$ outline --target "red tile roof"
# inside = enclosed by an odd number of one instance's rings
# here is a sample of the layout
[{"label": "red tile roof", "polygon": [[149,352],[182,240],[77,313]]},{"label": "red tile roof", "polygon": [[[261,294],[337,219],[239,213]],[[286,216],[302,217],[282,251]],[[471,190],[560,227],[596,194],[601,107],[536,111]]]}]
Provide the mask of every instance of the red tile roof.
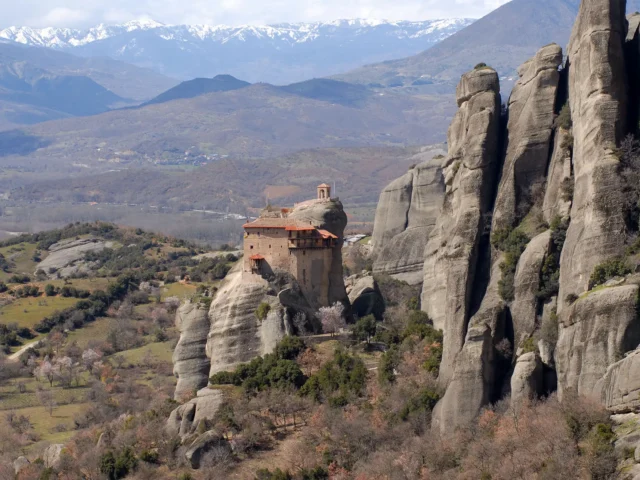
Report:
[{"label": "red tile roof", "polygon": [[322,237],[326,239],[329,238],[338,239],[338,237],[330,232],[329,232],[326,230],[318,230],[318,231]]},{"label": "red tile roof", "polygon": [[273,218],[266,217],[262,218],[259,218],[253,222],[243,225],[243,228],[248,229],[256,228],[275,229],[279,229],[305,231],[315,230],[315,227],[304,222],[298,220],[286,218]]},{"label": "red tile roof", "polygon": [[325,183],[322,184],[317,187],[318,188],[331,188],[331,186]]}]

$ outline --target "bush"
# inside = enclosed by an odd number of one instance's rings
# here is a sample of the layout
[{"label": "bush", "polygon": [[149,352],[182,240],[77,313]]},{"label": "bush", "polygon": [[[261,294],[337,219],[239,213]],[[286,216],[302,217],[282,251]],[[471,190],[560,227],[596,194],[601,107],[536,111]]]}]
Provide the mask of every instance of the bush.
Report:
[{"label": "bush", "polygon": [[359,357],[353,356],[339,349],[337,349],[332,360],[321,367],[317,373],[311,376],[300,390],[300,394],[306,396],[313,398],[318,401],[329,400],[337,393],[336,397],[342,397],[347,398],[352,395],[359,396],[364,392],[368,372],[363,362]]},{"label": "bush", "polygon": [[378,379],[381,384],[393,383],[396,379],[395,371],[398,367],[401,360],[401,356],[397,345],[394,345],[382,355],[380,359],[378,371]]},{"label": "bush", "polygon": [[264,302],[260,304],[256,310],[255,314],[258,319],[258,320],[263,321],[267,318],[268,315],[271,310],[271,308],[270,304]]},{"label": "bush", "polygon": [[278,344],[275,349],[274,353],[278,359],[285,360],[295,360],[298,356],[306,347],[305,343],[300,337],[292,336],[285,336]]},{"label": "bush", "polygon": [[550,227],[551,229],[551,248],[544,261],[541,272],[541,280],[537,294],[537,298],[544,303],[559,293],[560,260],[561,254],[566,238],[566,234],[569,223],[557,217],[552,220]]},{"label": "bush", "polygon": [[356,323],[353,328],[353,334],[356,339],[360,341],[365,341],[369,344],[373,336],[375,336],[377,328],[377,321],[373,315],[367,315],[367,316],[360,318]]},{"label": "bush", "polygon": [[411,415],[420,412],[431,412],[441,397],[438,393],[428,388],[423,388],[416,396],[409,399],[399,412],[398,417],[403,421],[407,421]]},{"label": "bush", "polygon": [[482,62],[475,65],[474,70],[478,70],[486,68],[488,68],[488,65],[486,63]]},{"label": "bush", "polygon": [[623,277],[633,272],[632,270],[623,258],[615,258],[606,261],[596,266],[589,280],[589,288],[591,289],[599,285],[603,285],[609,280],[615,277]]},{"label": "bush", "polygon": [[570,202],[573,200],[574,192],[574,177],[565,177],[561,184],[562,199],[566,202]]},{"label": "bush", "polygon": [[521,346],[523,353],[529,353],[534,352],[538,349],[536,345],[533,337],[529,337],[523,342],[522,342]]},{"label": "bush", "polygon": [[570,105],[568,100],[562,107],[558,116],[556,120],[556,124],[557,126],[566,130],[570,130],[573,125]]},{"label": "bush", "polygon": [[495,231],[491,241],[493,246],[506,254],[503,262],[500,266],[502,276],[498,286],[500,296],[507,302],[513,301],[515,296],[515,290],[514,283],[517,264],[521,256],[530,240],[527,235],[517,229],[502,228]]},{"label": "bush", "polygon": [[24,284],[28,283],[32,280],[31,279],[28,275],[15,274],[10,277],[9,282],[9,283],[20,284]]},{"label": "bush", "polygon": [[45,287],[45,292],[46,296],[51,297],[57,295],[57,290],[54,285],[50,284],[47,284]]}]

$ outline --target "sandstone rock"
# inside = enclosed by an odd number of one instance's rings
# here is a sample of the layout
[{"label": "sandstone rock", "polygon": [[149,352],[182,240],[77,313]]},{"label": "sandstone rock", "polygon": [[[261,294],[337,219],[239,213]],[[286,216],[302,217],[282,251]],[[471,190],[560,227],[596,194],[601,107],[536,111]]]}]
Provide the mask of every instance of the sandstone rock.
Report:
[{"label": "sandstone rock", "polygon": [[453,373],[454,362],[463,345],[469,319],[471,298],[478,260],[479,243],[485,233],[486,215],[490,209],[494,178],[499,167],[498,158],[498,142],[500,118],[500,99],[498,75],[493,69],[486,68],[469,72],[463,76],[457,90],[457,97],[460,108],[448,131],[449,150],[444,173],[447,184],[443,206],[425,251],[424,279],[422,295],[422,305],[433,321],[435,327],[444,331],[444,351],[440,374],[442,381],[446,383]]},{"label": "sandstone rock", "polygon": [[627,355],[624,359],[609,366],[604,377],[597,383],[596,390],[601,392],[601,400],[603,404],[607,409],[616,414],[621,413],[632,412],[640,410],[640,350],[635,350]]},{"label": "sandstone rock", "polygon": [[571,152],[569,148],[565,148],[571,137],[572,133],[559,127],[556,132],[553,150],[547,177],[547,185],[544,198],[543,207],[543,215],[546,222],[551,223],[555,217],[565,218],[570,214],[571,206],[571,200],[566,198],[566,193],[563,188],[563,183],[565,179],[570,179],[572,175],[571,162]]},{"label": "sandstone rock", "polygon": [[466,426],[475,419],[483,407],[489,403],[495,382],[493,337],[490,327],[486,325],[479,325],[469,329],[464,347],[455,360],[455,370],[445,394],[435,407],[432,416],[432,427],[443,433],[452,431],[459,427]]},{"label": "sandstone rock", "polygon": [[13,463],[14,471],[17,476],[23,468],[25,468],[30,465],[30,461],[25,457],[23,456],[19,456]]},{"label": "sandstone rock", "polygon": [[508,138],[507,150],[493,214],[493,230],[515,227],[518,219],[517,214],[519,205],[533,203],[534,188],[542,189],[545,178],[551,145],[556,97],[560,76],[558,69],[562,62],[562,49],[557,45],[553,44],[540,49],[535,56],[520,67],[518,71],[520,77],[513,88],[509,101]]},{"label": "sandstone rock", "polygon": [[528,245],[518,261],[514,282],[515,288],[515,298],[511,306],[511,314],[514,331],[514,344],[518,346],[533,334],[536,328],[536,323],[538,300],[537,295],[540,285],[541,271],[545,257],[549,249],[551,237],[551,232],[547,231],[535,237]]},{"label": "sandstone rock", "polygon": [[[568,49],[569,79],[569,93],[573,124],[574,145],[573,162],[575,183],[570,225],[561,258],[560,287],[559,298],[564,299],[569,294],[582,295],[588,288],[588,281],[595,266],[623,251],[626,235],[623,206],[623,189],[618,171],[619,161],[614,151],[625,133],[627,114],[626,68],[624,58],[624,41],[626,33],[625,2],[606,0],[584,0],[581,4]],[[557,308],[562,312],[566,307],[561,300]]]},{"label": "sandstone rock", "polygon": [[517,403],[522,401],[535,399],[543,390],[544,379],[542,362],[539,356],[534,352],[529,352],[520,356],[517,361],[511,379],[511,399],[512,403]]},{"label": "sandstone rock", "polygon": [[[85,253],[101,251],[107,248],[113,247],[113,242],[106,242],[94,237],[63,240],[52,245],[49,249],[49,255],[41,262],[36,266],[36,271],[42,270],[51,278],[55,278],[58,276],[65,278],[78,273],[84,272],[89,273],[94,266],[89,262],[84,261]],[[50,273],[50,269],[55,270],[55,273]]]},{"label": "sandstone rock", "polygon": [[214,418],[224,400],[223,391],[205,388],[198,391],[197,396],[186,403],[178,407],[172,411],[166,425],[166,430],[169,435],[177,435],[184,438],[194,433],[199,423],[203,420],[210,420]]},{"label": "sandstone rock", "polygon": [[177,400],[204,387],[208,384],[208,376],[210,368],[210,361],[206,354],[207,337],[210,329],[208,310],[195,303],[188,301],[178,309],[176,316],[176,326],[180,333],[180,338],[175,348],[173,355],[174,373],[178,380],[174,396]]},{"label": "sandstone rock", "polygon": [[556,362],[558,377],[558,394],[561,399],[564,392],[570,389],[581,395],[589,396],[600,401],[602,387],[597,385],[599,381],[607,372],[608,367],[622,357],[624,353],[636,348],[640,342],[640,325],[637,321],[637,302],[639,289],[637,285],[625,285],[591,292],[577,301],[562,314],[558,343],[556,347]]},{"label": "sandstone rock", "polygon": [[219,433],[214,431],[209,431],[199,436],[191,445],[190,445],[185,453],[185,457],[190,464],[192,468],[196,469],[200,468],[202,462],[206,454],[215,449],[220,449],[227,452],[231,451],[228,441]]},{"label": "sandstone rock", "polygon": [[45,467],[57,469],[60,465],[61,459],[64,448],[64,444],[50,444],[44,451],[42,455],[42,459]]},{"label": "sandstone rock", "polygon": [[433,228],[442,203],[444,184],[441,167],[442,159],[435,158],[418,165],[402,177],[392,183],[382,192],[376,212],[373,237],[374,253],[374,273],[385,273],[411,284],[421,284],[424,259],[424,254],[429,235]]},{"label": "sandstone rock", "polygon": [[[241,269],[234,269],[226,278],[212,302],[209,312],[210,330],[207,337],[206,352],[211,361],[209,376],[221,371],[231,371],[239,364],[248,362],[257,356],[272,352],[278,341],[292,330],[286,320],[286,312],[272,291],[267,281],[255,275],[250,281],[243,278]],[[256,317],[256,311],[262,302],[268,303],[272,308],[265,320],[261,321]],[[341,283],[344,289],[343,279]]]},{"label": "sandstone rock", "polygon": [[360,274],[347,278],[345,282],[349,299],[351,303],[354,314],[361,318],[368,315],[373,315],[380,321],[385,310],[385,303],[377,283],[372,274]]}]

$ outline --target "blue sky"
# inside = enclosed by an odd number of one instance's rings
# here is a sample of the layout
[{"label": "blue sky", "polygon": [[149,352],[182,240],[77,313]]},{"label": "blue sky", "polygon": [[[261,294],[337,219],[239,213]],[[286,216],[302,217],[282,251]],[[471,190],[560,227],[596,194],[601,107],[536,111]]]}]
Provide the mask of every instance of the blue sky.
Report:
[{"label": "blue sky", "polygon": [[363,17],[396,20],[412,20],[455,17],[481,17],[509,0],[18,0],[0,0],[0,10],[2,14],[2,27],[13,25],[40,27],[48,26],[81,28],[103,23],[118,23],[146,18],[172,24],[186,23],[195,24],[270,24],[282,22],[317,21]]}]

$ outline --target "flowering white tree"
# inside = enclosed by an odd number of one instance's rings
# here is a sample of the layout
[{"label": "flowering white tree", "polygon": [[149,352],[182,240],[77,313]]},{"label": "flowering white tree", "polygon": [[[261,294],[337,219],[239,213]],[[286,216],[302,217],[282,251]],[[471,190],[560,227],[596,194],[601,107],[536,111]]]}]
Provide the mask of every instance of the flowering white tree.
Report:
[{"label": "flowering white tree", "polygon": [[329,307],[323,307],[319,309],[318,314],[325,333],[330,333],[332,336],[342,328],[346,327],[346,323],[343,315],[344,313],[344,307],[342,303],[336,302],[335,304]]},{"label": "flowering white tree", "polygon": [[51,387],[53,384],[53,382],[57,375],[58,369],[57,365],[54,365],[50,360],[47,355],[42,362],[39,367],[37,376],[46,378],[49,382]]},{"label": "flowering white tree", "polygon": [[102,358],[102,353],[96,350],[89,348],[83,352],[82,357],[82,363],[87,371],[90,373],[92,373],[94,365],[97,362]]}]

